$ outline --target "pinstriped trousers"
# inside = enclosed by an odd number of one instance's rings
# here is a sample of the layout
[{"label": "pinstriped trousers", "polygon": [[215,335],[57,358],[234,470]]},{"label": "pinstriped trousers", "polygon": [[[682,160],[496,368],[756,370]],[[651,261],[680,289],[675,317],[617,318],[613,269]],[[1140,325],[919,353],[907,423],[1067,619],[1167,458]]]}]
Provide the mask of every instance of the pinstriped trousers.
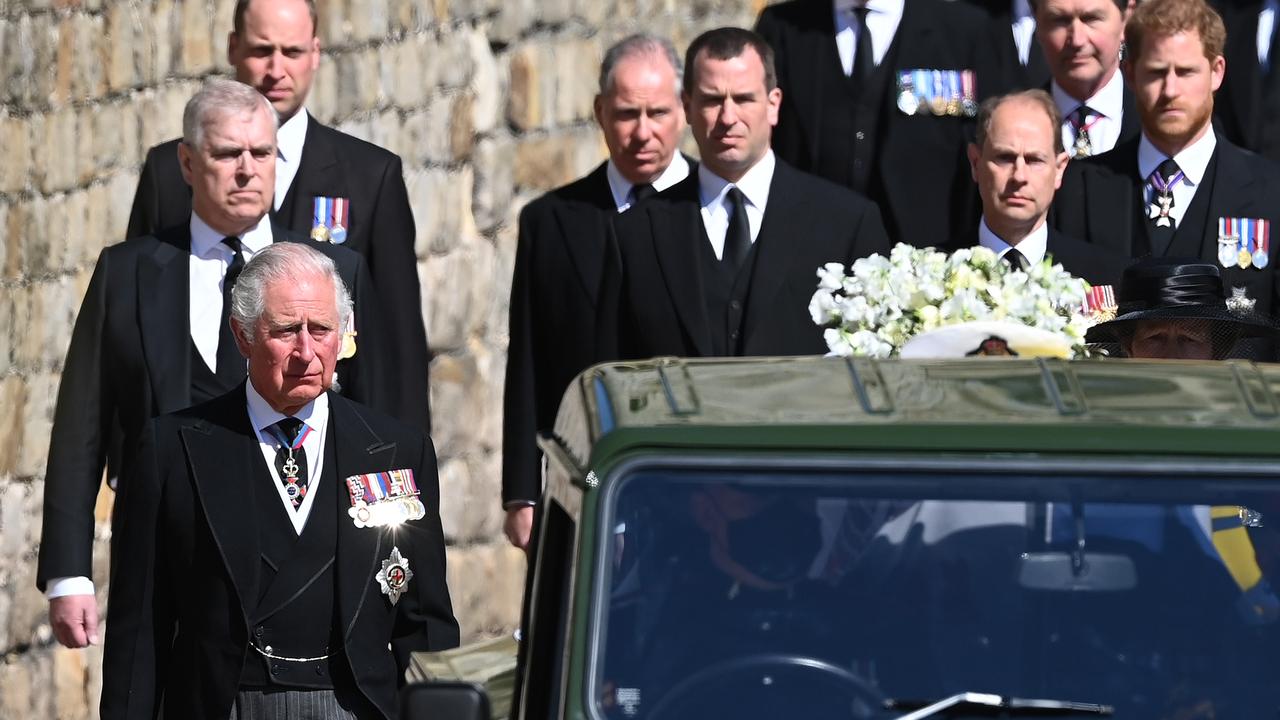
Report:
[{"label": "pinstriped trousers", "polygon": [[285,690],[266,692],[255,690],[244,690],[237,694],[229,720],[357,720],[357,715],[343,708],[332,690]]}]

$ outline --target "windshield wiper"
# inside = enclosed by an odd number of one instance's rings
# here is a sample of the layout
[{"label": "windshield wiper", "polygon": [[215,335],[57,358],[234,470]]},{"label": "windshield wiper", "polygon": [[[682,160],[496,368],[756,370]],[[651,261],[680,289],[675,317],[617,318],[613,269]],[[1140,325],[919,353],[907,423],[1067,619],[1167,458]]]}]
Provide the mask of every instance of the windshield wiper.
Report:
[{"label": "windshield wiper", "polygon": [[1047,714],[1045,712],[1111,716],[1114,712],[1114,707],[1107,705],[1056,700],[1015,698],[986,693],[964,692],[927,704],[919,702],[889,699],[884,702],[885,707],[891,709],[921,705],[926,705],[895,720],[919,720],[944,714],[954,708],[968,706],[998,708],[1013,716]]}]

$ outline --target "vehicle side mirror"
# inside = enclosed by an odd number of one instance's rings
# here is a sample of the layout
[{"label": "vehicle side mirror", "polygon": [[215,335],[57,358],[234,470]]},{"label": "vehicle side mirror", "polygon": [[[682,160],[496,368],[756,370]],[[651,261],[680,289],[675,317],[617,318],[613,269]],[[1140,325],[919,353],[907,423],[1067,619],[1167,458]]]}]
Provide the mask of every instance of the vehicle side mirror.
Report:
[{"label": "vehicle side mirror", "polygon": [[490,720],[490,705],[488,697],[480,687],[465,682],[424,682],[407,685],[400,693],[400,717],[404,720]]},{"label": "vehicle side mirror", "polygon": [[1021,587],[1032,590],[1064,592],[1114,592],[1132,590],[1137,584],[1137,573],[1133,560],[1126,555],[1099,553],[1040,552],[1022,554],[1018,569],[1018,582]]}]

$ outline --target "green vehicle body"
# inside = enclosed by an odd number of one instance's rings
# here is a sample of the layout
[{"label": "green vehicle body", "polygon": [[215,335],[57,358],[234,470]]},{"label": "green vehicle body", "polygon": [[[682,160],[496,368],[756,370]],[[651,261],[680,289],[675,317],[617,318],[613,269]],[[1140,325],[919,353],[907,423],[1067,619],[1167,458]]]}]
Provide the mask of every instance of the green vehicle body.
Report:
[{"label": "green vehicle body", "polygon": [[[522,704],[511,717],[546,718],[545,687],[552,686],[555,718],[600,718],[590,708],[593,633],[600,611],[601,548],[611,530],[601,526],[602,502],[611,484],[638,468],[653,465],[865,465],[890,468],[929,462],[971,468],[1006,466],[1055,468],[1080,473],[1127,467],[1157,468],[1162,474],[1193,476],[1206,470],[1272,478],[1280,476],[1280,367],[1240,362],[1199,363],[1168,361],[993,359],[918,361],[824,358],[714,360],[658,359],[596,366],[579,376],[564,395],[554,434],[540,440],[549,462],[544,505],[561,507],[574,522],[568,569],[568,604],[552,591],[548,557],[537,558],[530,606],[530,668],[520,679]],[[505,717],[507,708],[494,706],[492,717]],[[562,621],[542,622],[555,613]]]}]

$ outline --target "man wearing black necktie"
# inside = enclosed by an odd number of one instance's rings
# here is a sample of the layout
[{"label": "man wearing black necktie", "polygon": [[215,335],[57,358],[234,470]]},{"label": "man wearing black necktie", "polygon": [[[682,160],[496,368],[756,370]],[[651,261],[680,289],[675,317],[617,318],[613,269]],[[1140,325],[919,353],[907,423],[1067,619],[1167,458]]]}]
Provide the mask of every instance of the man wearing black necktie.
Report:
[{"label": "man wearing black necktie", "polygon": [[301,243],[279,243],[260,250],[245,266],[232,293],[230,314],[234,340],[247,366],[247,377],[228,392],[191,408],[157,417],[144,428],[135,464],[122,476],[116,518],[101,710],[104,720],[148,720],[159,717],[223,720],[387,720],[398,717],[396,697],[411,652],[455,647],[459,638],[447,587],[436,462],[432,444],[421,430],[329,391],[352,314],[352,300],[334,263],[317,249]]},{"label": "man wearing black necktie", "polygon": [[1223,18],[1228,38],[1224,53],[1229,71],[1215,100],[1215,115],[1222,133],[1229,141],[1280,162],[1280,0],[1216,0],[1215,5]]},{"label": "man wearing black necktie", "polygon": [[610,158],[586,176],[535,199],[521,212],[510,308],[510,338],[504,394],[503,482],[502,500],[507,513],[505,533],[515,547],[527,547],[535,502],[542,494],[541,454],[536,445],[536,433],[552,429],[561,397],[574,376],[594,363],[614,358],[597,347],[595,328],[601,293],[614,290],[601,285],[604,263],[617,261],[608,241],[611,218],[689,176],[690,163],[676,148],[686,123],[680,99],[680,60],[669,40],[641,33],[624,39],[607,50],[601,67],[599,91],[594,107]]},{"label": "man wearing black necktie", "polygon": [[996,94],[1001,81],[978,71],[988,67],[987,17],[968,3],[931,0],[792,0],[764,7],[755,28],[776,53],[777,81],[782,97],[771,145],[779,158],[802,171],[812,173],[869,197],[878,204],[891,239],[921,246],[934,245],[950,237],[954,228],[976,223],[976,200],[964,155],[979,94]]},{"label": "man wearing black necktie", "polygon": [[949,249],[979,245],[995,252],[1011,266],[1024,270],[1048,257],[1074,275],[1100,285],[1116,283],[1127,263],[1127,257],[1066,235],[1049,227],[1046,220],[1057,188],[1069,161],[1059,133],[1060,115],[1049,94],[1037,88],[986,100],[979,111],[975,141],[969,145],[968,154],[983,207],[983,217],[975,232],[962,235]]},{"label": "man wearing black necktie", "polygon": [[95,505],[106,463],[112,479],[129,471],[143,425],[149,418],[219,396],[245,379],[245,365],[228,325],[230,287],[247,257],[262,251],[278,239],[313,244],[335,260],[357,303],[355,355],[338,365],[344,392],[357,399],[376,400],[386,395],[381,333],[371,303],[364,300],[371,284],[361,257],[352,251],[287,233],[268,220],[275,166],[275,116],[265,99],[250,87],[230,80],[212,80],[188,102],[184,115],[184,139],[180,149],[183,174],[193,189],[192,210],[185,224],[106,248],[98,260],[78,316],[62,374],[49,450],[38,575],[39,588],[47,591],[54,634],[62,644],[78,648],[97,640],[97,615],[91,571]]},{"label": "man wearing black necktie", "polygon": [[[322,57],[315,0],[237,0],[233,9],[233,28],[227,37],[227,60],[237,80],[256,88],[270,102],[280,118],[271,219],[284,228],[354,250],[365,259],[390,337],[396,338],[385,351],[394,356],[386,371],[393,375],[394,394],[379,405],[401,419],[430,430],[428,387],[429,352],[423,319],[415,249],[415,224],[398,155],[318,122],[304,107]],[[188,222],[192,193],[182,178],[178,158],[180,140],[174,139],[149,149],[140,174],[126,237],[149,235]]]},{"label": "man wearing black necktie", "polygon": [[1269,315],[1277,306],[1277,286],[1270,233],[1280,216],[1280,165],[1239,148],[1213,129],[1214,94],[1228,69],[1223,57],[1224,27],[1221,18],[1202,0],[1146,0],[1135,10],[1124,31],[1130,54],[1123,68],[1136,96],[1143,134],[1102,156],[1070,164],[1055,202],[1052,221],[1058,229],[1136,258],[1144,256],[1197,257],[1222,266],[1224,284],[1256,301],[1256,310]]},{"label": "man wearing black necktie", "polygon": [[719,28],[695,38],[686,54],[683,102],[701,158],[697,173],[614,221],[621,259],[621,292],[616,316],[602,318],[622,357],[782,355],[820,354],[826,351],[821,329],[813,325],[806,308],[816,286],[815,270],[827,262],[847,263],[875,252],[887,252],[889,243],[876,206],[858,194],[797,170],[775,156],[768,146],[783,95],[775,80],[772,48],[757,34],[739,28]]}]

